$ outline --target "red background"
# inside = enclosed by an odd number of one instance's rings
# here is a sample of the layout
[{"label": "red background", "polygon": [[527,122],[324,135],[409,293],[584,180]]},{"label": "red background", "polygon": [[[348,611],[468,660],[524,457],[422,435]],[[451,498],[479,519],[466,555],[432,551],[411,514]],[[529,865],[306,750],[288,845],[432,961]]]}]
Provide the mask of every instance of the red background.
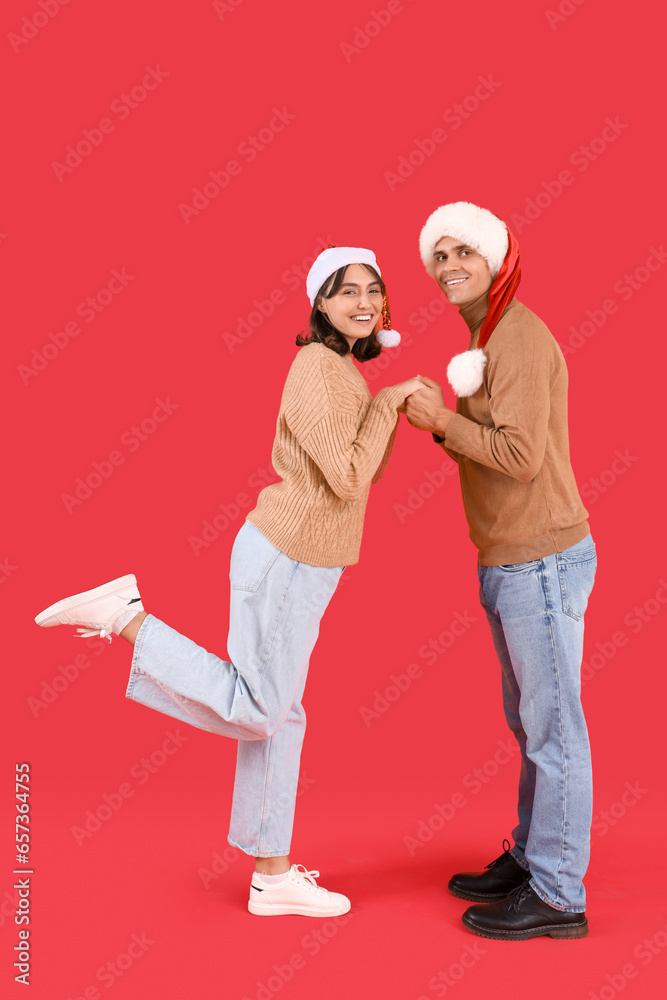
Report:
[{"label": "red background", "polygon": [[[661,631],[667,590],[656,538],[662,494],[662,426],[647,369],[659,372],[659,273],[641,269],[666,232],[657,212],[658,30],[647,3],[539,2],[444,4],[417,2],[369,5],[341,0],[333,7],[238,0],[234,4],[70,3],[43,17],[37,0],[12,0],[4,5],[7,196],[1,224],[7,302],[4,378],[6,471],[2,595],[7,611],[2,775],[0,976],[11,996],[22,992],[13,981],[13,762],[32,765],[32,997],[57,1000],[113,991],[113,997],[334,998],[343,995],[424,1000],[452,991],[463,997],[657,997],[667,969],[663,870],[664,683]],[[519,294],[568,349],[572,457],[599,551],[598,578],[587,616],[585,704],[594,752],[596,821],[588,886],[591,935],[575,944],[542,939],[514,945],[475,938],[459,922],[465,904],[445,891],[450,872],[482,865],[497,855],[514,822],[517,758],[494,768],[493,756],[508,737],[501,711],[499,671],[477,601],[476,572],[455,476],[429,492],[427,474],[450,466],[428,437],[402,423],[392,463],[370,499],[360,564],[350,570],[325,617],[306,692],[309,727],[303,754],[304,791],[298,802],[293,860],[321,870],[323,884],[352,896],[352,919],[315,943],[324,922],[295,917],[262,922],[245,911],[250,862],[230,849],[214,879],[214,855],[225,852],[235,747],[124,700],[129,651],[122,642],[77,644],[67,630],[39,631],[31,618],[48,603],[126,572],[136,572],[147,608],[203,645],[225,656],[229,552],[244,511],[233,512],[239,493],[253,501],[270,458],[279,395],[308,311],[302,281],[286,274],[315,252],[318,240],[374,247],[387,277],[395,327],[411,337],[368,375],[372,391],[419,372],[442,380],[449,357],[468,343],[456,311],[443,309],[416,251],[419,228],[436,205],[461,198],[481,203],[508,221],[521,243],[524,278]],[[224,189],[187,222],[179,208],[232,159],[240,165]],[[72,829],[129,781],[134,794],[78,846]],[[76,309],[124,268],[132,279],[90,323]],[[432,665],[418,651],[450,626],[456,612],[476,620]],[[374,719],[362,714],[412,662],[424,672]],[[466,803],[412,855],[406,845],[458,792]],[[153,942],[119,977],[96,978],[98,969],[125,953],[133,933]],[[68,171],[53,167],[106,117],[114,126]],[[175,728],[188,740],[141,782],[137,763],[155,753]],[[275,108],[294,116],[251,161],[243,142],[275,122]],[[64,498],[115,452],[110,474],[68,511]],[[195,555],[192,544],[223,504],[232,522]],[[468,945],[480,947],[473,966],[446,988],[432,980],[456,965]],[[225,339],[267,299],[275,307],[246,339]],[[130,108],[114,103],[141,85],[149,66],[167,75]],[[150,424],[157,399],[172,401],[169,419]],[[56,683],[81,652],[88,665]],[[291,976],[284,970],[292,955],[302,956]],[[129,429],[146,421],[142,442]],[[79,334],[57,338],[78,320]],[[486,776],[475,792],[473,768]]]}]

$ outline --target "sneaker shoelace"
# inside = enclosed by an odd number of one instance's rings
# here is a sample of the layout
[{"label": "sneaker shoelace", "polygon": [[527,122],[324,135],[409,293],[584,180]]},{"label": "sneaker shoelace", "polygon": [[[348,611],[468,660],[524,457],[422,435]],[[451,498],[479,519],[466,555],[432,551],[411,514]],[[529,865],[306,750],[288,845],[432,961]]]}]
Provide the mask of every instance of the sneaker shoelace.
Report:
[{"label": "sneaker shoelace", "polygon": [[319,893],[324,893],[327,891],[322,887],[317,886],[315,879],[320,876],[319,870],[308,871],[303,865],[293,865],[292,867],[296,877],[295,880],[303,887]]},{"label": "sneaker shoelace", "polygon": [[98,629],[91,629],[77,628],[78,637],[81,638],[95,636],[99,636],[102,638],[108,638],[109,642],[112,642],[111,634],[112,632],[111,625],[106,625]]},{"label": "sneaker shoelace", "polygon": [[99,636],[102,638],[107,638],[110,644],[112,641],[112,630],[113,621],[117,619],[130,605],[140,600],[139,596],[128,601],[125,596],[119,594],[114,596],[123,603],[117,610],[113,612],[112,621],[110,621],[100,627],[86,628],[77,628],[78,637],[83,638],[95,636]]}]

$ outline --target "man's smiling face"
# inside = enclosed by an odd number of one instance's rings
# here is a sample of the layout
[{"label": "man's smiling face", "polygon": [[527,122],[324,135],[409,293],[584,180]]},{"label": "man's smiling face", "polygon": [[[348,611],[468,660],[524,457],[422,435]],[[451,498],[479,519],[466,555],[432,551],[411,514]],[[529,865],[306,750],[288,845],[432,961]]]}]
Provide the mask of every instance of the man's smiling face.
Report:
[{"label": "man's smiling face", "polygon": [[476,250],[456,239],[445,235],[438,242],[434,248],[430,272],[444,292],[449,302],[460,308],[473,302],[489,290],[493,281],[486,259]]}]

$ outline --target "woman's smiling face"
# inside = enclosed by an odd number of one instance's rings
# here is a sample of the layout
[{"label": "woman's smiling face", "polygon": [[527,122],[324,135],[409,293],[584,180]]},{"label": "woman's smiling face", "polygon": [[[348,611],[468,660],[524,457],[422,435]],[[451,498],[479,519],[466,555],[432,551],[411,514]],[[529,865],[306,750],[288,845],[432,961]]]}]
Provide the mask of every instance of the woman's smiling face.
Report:
[{"label": "woman's smiling face", "polygon": [[318,307],[327,317],[334,328],[342,334],[351,349],[358,339],[370,336],[375,329],[383,306],[383,295],[380,281],[363,265],[354,263],[348,266],[338,291],[330,298],[321,297]]}]

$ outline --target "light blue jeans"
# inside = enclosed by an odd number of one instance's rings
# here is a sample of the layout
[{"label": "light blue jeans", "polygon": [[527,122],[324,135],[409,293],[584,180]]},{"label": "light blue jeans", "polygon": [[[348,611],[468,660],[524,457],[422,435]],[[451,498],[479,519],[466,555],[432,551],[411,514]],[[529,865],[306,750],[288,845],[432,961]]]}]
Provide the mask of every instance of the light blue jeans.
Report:
[{"label": "light blue jeans", "polygon": [[149,614],[137,634],[126,697],[197,727],[239,740],[229,843],[256,857],[284,856],[289,853],[306,716],[301,703],[311,653],[319,632],[319,623],[345,567],[317,567],[294,561],[275,547],[254,525],[246,521],[234,541],[230,571],[231,594],[228,650],[232,663],[215,656]]},{"label": "light blue jeans", "polygon": [[592,780],[589,742],[580,696],[580,672],[583,650],[584,614],[595,577],[596,551],[590,534],[584,540],[557,554],[530,562],[494,567],[479,566],[480,598],[489,622],[502,671],[503,704],[507,722],[518,742],[522,756],[518,802],[518,824],[513,833],[515,844],[511,852],[520,865],[531,870],[531,886],[545,902],[565,912],[585,911],[585,892],[582,881],[589,861],[592,812]]}]

